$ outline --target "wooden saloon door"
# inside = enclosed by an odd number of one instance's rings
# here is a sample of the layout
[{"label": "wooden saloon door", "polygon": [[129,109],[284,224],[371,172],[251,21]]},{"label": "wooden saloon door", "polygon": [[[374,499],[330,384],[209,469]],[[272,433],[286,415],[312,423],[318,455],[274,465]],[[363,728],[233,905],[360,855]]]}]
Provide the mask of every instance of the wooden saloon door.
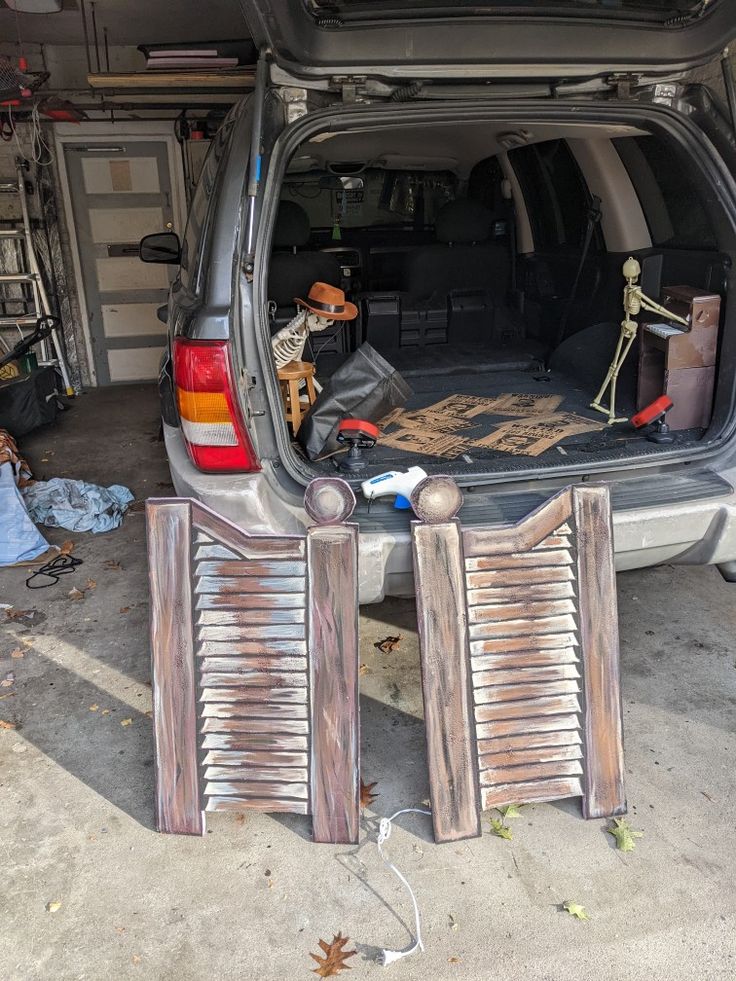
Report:
[{"label": "wooden saloon door", "polygon": [[254,809],[311,815],[315,842],[354,843],[358,840],[359,795],[357,526],[346,523],[356,502],[348,484],[336,478],[317,478],[306,488],[305,509],[315,524],[302,536],[253,536],[191,499],[160,499],[147,502],[150,586],[157,828],[165,833],[204,834],[206,811]]},{"label": "wooden saloon door", "polygon": [[582,796],[585,817],[601,817],[625,812],[617,614],[608,489],[602,486],[568,487],[516,525],[493,528],[463,528],[455,516],[462,505],[462,494],[452,478],[440,476],[422,481],[411,499],[419,519],[412,528],[433,822],[437,842],[480,835],[480,811],[504,805]]}]

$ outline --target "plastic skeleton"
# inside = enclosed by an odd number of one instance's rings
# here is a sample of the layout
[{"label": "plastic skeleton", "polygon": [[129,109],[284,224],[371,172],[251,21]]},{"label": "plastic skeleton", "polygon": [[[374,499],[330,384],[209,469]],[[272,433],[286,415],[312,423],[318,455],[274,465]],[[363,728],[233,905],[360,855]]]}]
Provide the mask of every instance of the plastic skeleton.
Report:
[{"label": "plastic skeleton", "polygon": [[[271,340],[274,358],[278,370],[293,361],[301,360],[307,340],[309,334],[321,332],[333,324],[333,320],[321,316],[305,309],[300,309],[292,320],[275,334]],[[320,391],[320,387],[315,380],[315,388]]]},{"label": "plastic skeleton", "polygon": [[[659,314],[669,321],[674,321],[688,328],[690,323],[685,319],[674,314],[644,294],[640,286],[636,283],[641,271],[640,263],[630,256],[623,266],[623,274],[627,281],[624,291],[623,302],[625,317],[621,324],[621,329],[614,356],[603,383],[590,407],[608,416],[608,424],[628,421],[627,417],[616,417],[615,403],[617,382],[620,370],[635,340],[639,325],[632,317],[637,316],[643,309],[653,313]],[[608,408],[600,403],[610,385],[610,391]]]}]

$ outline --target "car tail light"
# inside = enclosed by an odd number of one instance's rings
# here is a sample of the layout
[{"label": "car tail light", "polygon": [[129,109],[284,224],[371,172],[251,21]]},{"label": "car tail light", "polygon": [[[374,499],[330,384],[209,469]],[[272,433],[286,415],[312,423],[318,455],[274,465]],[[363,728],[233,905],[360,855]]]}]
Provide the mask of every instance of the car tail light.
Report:
[{"label": "car tail light", "polygon": [[176,338],[174,342],[174,382],[183,435],[191,460],[198,469],[207,472],[251,472],[259,470],[260,466],[236,399],[227,341],[207,341]]}]

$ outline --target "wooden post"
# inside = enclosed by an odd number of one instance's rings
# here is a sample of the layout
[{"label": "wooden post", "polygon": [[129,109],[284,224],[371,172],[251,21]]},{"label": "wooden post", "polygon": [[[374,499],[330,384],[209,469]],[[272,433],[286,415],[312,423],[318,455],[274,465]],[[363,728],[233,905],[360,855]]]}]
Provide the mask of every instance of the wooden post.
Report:
[{"label": "wooden post", "polygon": [[156,822],[159,832],[202,835],[205,829],[200,797],[197,763],[196,704],[193,645],[191,566],[191,509],[188,501],[159,501],[153,506],[147,506],[149,569],[151,600],[151,629],[152,675],[159,682],[154,687],[153,719],[156,791]]},{"label": "wooden post", "polygon": [[607,486],[597,485],[572,489],[573,512],[578,536],[577,548],[579,632],[584,665],[584,735],[585,757],[583,811],[585,818],[604,817],[625,812],[622,716],[619,677],[619,641],[609,493]]},{"label": "wooden post", "polygon": [[416,578],[421,585],[417,590],[417,606],[432,811],[435,838],[438,843],[480,836],[480,802],[477,771],[477,751],[471,691],[463,548],[460,524],[455,517],[462,504],[462,494],[452,478],[440,476],[423,481],[413,492],[412,505],[421,522],[414,522],[412,537]]},{"label": "wooden post", "polygon": [[358,694],[358,593],[357,578],[358,526],[344,523],[354,510],[355,497],[345,481],[318,477],[308,485],[304,508],[317,525],[307,532],[307,564],[309,577],[308,636],[310,686],[310,792],[314,841],[334,843],[357,843],[359,830],[359,717]]}]

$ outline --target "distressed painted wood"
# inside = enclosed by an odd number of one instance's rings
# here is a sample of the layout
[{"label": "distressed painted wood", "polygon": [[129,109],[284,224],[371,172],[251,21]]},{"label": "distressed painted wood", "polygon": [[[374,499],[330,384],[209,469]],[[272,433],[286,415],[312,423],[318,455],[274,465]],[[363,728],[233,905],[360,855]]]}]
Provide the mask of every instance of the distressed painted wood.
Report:
[{"label": "distressed painted wood", "polygon": [[589,756],[585,772],[583,807],[586,818],[604,817],[625,812],[622,709],[619,683],[619,639],[616,603],[606,602],[607,597],[615,596],[615,574],[611,547],[612,535],[611,516],[607,488],[596,485],[583,491],[577,488],[573,489],[573,509],[576,526],[586,528],[586,547],[578,550],[577,558],[581,647],[585,654],[584,691],[585,695],[584,729],[586,746],[596,746],[596,752]]},{"label": "distressed painted wood", "polygon": [[347,485],[342,485],[349,493],[353,503],[345,496],[329,502],[329,521],[324,518],[324,500],[319,508],[312,492],[313,484],[306,490],[305,507],[321,523],[308,531],[307,552],[311,581],[308,626],[308,645],[310,653],[310,694],[312,702],[311,789],[313,836],[317,842],[354,842],[358,840],[359,800],[358,632],[358,585],[357,578],[358,526],[340,523],[351,513],[354,500]]},{"label": "distressed painted wood", "polygon": [[356,501],[348,485],[335,478],[320,478],[308,486],[304,507],[314,524],[302,536],[253,536],[196,502],[183,499],[150,500],[147,505],[151,594],[157,825],[160,831],[204,834],[206,811],[250,808],[283,813],[311,814],[315,841],[357,843],[359,806],[358,752],[357,527],[347,523]]},{"label": "distressed painted wood", "polygon": [[422,648],[421,664],[433,823],[436,840],[447,841],[480,835],[480,804],[477,767],[477,753],[474,739],[469,657],[464,593],[465,588],[460,524],[454,517],[461,504],[461,497],[454,481],[436,488],[437,493],[456,492],[457,508],[442,524],[414,524],[412,539],[416,580],[420,585],[417,591],[417,611]]},{"label": "distressed painted wood", "polygon": [[[196,738],[196,685],[193,653],[192,588],[190,576],[191,518],[190,504],[185,501],[168,501],[148,514],[148,540],[151,559],[150,566],[152,678],[159,680],[153,689],[153,723],[156,752],[155,789],[157,827],[162,832],[203,835],[205,830],[200,796]],[[173,555],[177,556],[175,563],[165,558]]]},{"label": "distressed painted wood", "polygon": [[433,818],[436,840],[445,841],[480,833],[479,811],[508,804],[581,796],[585,817],[600,817],[625,812],[616,599],[609,497],[605,486],[568,487],[514,526],[462,529],[456,518],[463,498],[451,477],[426,478],[415,490],[411,500],[418,518],[412,525]]}]

